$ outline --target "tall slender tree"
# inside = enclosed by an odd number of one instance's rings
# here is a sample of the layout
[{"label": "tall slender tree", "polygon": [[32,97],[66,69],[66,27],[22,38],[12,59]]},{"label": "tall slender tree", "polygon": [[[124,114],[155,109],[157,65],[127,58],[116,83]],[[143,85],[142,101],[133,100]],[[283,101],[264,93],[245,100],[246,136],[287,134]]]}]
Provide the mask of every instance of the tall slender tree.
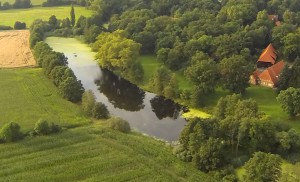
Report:
[{"label": "tall slender tree", "polygon": [[75,12],[73,4],[72,3],[70,15],[71,17],[71,24],[74,28],[75,22]]}]

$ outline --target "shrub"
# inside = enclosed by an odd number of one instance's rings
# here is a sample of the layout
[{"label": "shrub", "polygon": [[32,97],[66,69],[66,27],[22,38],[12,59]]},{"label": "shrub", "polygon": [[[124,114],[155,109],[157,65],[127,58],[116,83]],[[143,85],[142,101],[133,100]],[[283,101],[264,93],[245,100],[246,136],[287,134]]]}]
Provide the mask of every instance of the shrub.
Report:
[{"label": "shrub", "polygon": [[0,26],[0,30],[12,30],[13,28],[9,26],[1,25]]},{"label": "shrub", "polygon": [[92,112],[95,105],[95,96],[91,90],[87,90],[89,91],[85,91],[82,96],[82,108],[84,112],[87,116],[92,116]]},{"label": "shrub", "polygon": [[23,22],[16,21],[14,25],[14,29],[17,30],[27,29],[26,28],[26,24],[27,23]]},{"label": "shrub", "polygon": [[57,133],[61,131],[63,129],[58,125],[57,125],[52,122],[50,126],[50,133]]},{"label": "shrub", "polygon": [[3,142],[12,142],[20,139],[24,136],[23,135],[20,130],[20,126],[16,123],[15,122],[11,122],[3,126],[3,128],[2,128],[0,133],[0,137]]},{"label": "shrub", "polygon": [[119,131],[125,133],[129,133],[131,130],[130,126],[128,122],[120,118],[111,118],[109,121],[109,126],[111,129]]},{"label": "shrub", "polygon": [[34,131],[39,135],[45,135],[49,134],[51,130],[50,129],[48,122],[45,120],[40,120],[35,124]]},{"label": "shrub", "polygon": [[92,117],[98,119],[105,119],[109,118],[109,111],[108,111],[106,106],[102,103],[101,102],[97,102],[97,104],[96,102],[92,110]]}]

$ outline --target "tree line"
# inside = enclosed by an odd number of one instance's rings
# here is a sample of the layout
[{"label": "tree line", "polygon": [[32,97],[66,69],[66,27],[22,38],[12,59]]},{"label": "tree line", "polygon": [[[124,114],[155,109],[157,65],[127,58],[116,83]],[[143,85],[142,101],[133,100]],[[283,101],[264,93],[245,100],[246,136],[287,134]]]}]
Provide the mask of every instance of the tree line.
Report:
[{"label": "tree line", "polygon": [[[210,94],[214,94],[215,88],[219,86],[234,93],[244,93],[248,86],[249,76],[255,68],[255,63],[263,49],[270,43],[274,45],[278,53],[279,59],[283,59],[288,62],[293,63],[299,55],[300,44],[298,42],[300,18],[300,14],[297,10],[300,6],[300,2],[296,0],[279,1],[273,0],[264,1],[256,0],[252,1],[246,0],[211,1],[181,0],[162,1],[154,0],[147,1],[141,0],[127,0],[120,2],[116,0],[89,0],[90,8],[98,12],[90,18],[92,26],[111,33],[125,31],[123,36],[141,45],[139,52],[143,54],[156,54],[158,60],[172,71],[182,71],[187,79],[194,85],[192,89],[175,91],[183,98],[187,95],[191,95],[190,100],[191,104],[197,106],[205,105],[205,98]],[[272,20],[269,15],[277,15],[281,25],[276,27],[276,20]],[[90,35],[95,38],[89,39],[88,43],[96,41],[95,37],[88,31],[84,31],[84,35]],[[131,54],[136,54],[136,50],[132,50]],[[152,78],[157,81],[160,78]]]},{"label": "tree line", "polygon": [[[183,130],[180,136],[180,144],[174,151],[175,155],[184,161],[192,162],[197,168],[205,172],[211,172],[223,180],[236,181],[235,176],[233,174],[233,169],[241,166],[245,163],[246,174],[245,178],[249,181],[276,181],[280,178],[281,172],[281,160],[279,156],[285,158],[292,154],[297,152],[300,148],[300,135],[294,130],[280,123],[271,122],[259,111],[257,103],[252,99],[242,100],[240,95],[234,94],[221,98],[218,102],[214,110],[214,116],[209,119],[205,119],[197,118],[190,120]],[[257,165],[262,167],[257,171]],[[249,160],[250,156],[254,157]],[[270,157],[270,161],[266,160]],[[262,160],[258,159],[265,158]]]}]

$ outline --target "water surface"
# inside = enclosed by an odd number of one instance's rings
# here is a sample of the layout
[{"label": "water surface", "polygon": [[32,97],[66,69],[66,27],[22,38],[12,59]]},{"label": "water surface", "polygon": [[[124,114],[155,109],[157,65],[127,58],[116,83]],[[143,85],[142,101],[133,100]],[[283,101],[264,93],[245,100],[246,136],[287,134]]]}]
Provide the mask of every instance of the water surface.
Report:
[{"label": "water surface", "polygon": [[89,89],[93,91],[96,97],[97,101],[100,101],[106,105],[111,114],[127,120],[132,128],[141,132],[164,140],[171,141],[178,140],[181,131],[187,122],[180,115],[182,108],[181,106],[168,99],[156,95],[152,93],[146,92],[136,86],[107,70],[100,68],[94,59],[95,53],[92,52],[88,46],[73,38],[66,38],[50,37],[45,40],[53,50],[59,52],[63,52],[68,59],[68,65],[74,72],[77,77],[82,83],[84,88],[87,90]]}]

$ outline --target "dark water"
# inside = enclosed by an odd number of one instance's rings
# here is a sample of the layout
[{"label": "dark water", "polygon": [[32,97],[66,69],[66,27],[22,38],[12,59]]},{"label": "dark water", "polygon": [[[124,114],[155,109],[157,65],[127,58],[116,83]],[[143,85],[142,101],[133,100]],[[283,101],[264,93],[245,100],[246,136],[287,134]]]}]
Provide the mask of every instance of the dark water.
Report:
[{"label": "dark water", "polygon": [[85,89],[89,89],[93,91],[98,101],[100,101],[107,106],[111,114],[122,118],[128,121],[132,128],[148,135],[154,136],[161,139],[169,141],[174,141],[178,139],[181,131],[187,122],[180,115],[183,107],[170,100],[142,90],[136,86],[107,70],[101,70],[94,60],[94,55],[87,46],[72,38],[62,38],[52,37],[45,40],[55,51],[62,52],[68,57],[69,66],[74,72],[77,77],[82,83]]}]

